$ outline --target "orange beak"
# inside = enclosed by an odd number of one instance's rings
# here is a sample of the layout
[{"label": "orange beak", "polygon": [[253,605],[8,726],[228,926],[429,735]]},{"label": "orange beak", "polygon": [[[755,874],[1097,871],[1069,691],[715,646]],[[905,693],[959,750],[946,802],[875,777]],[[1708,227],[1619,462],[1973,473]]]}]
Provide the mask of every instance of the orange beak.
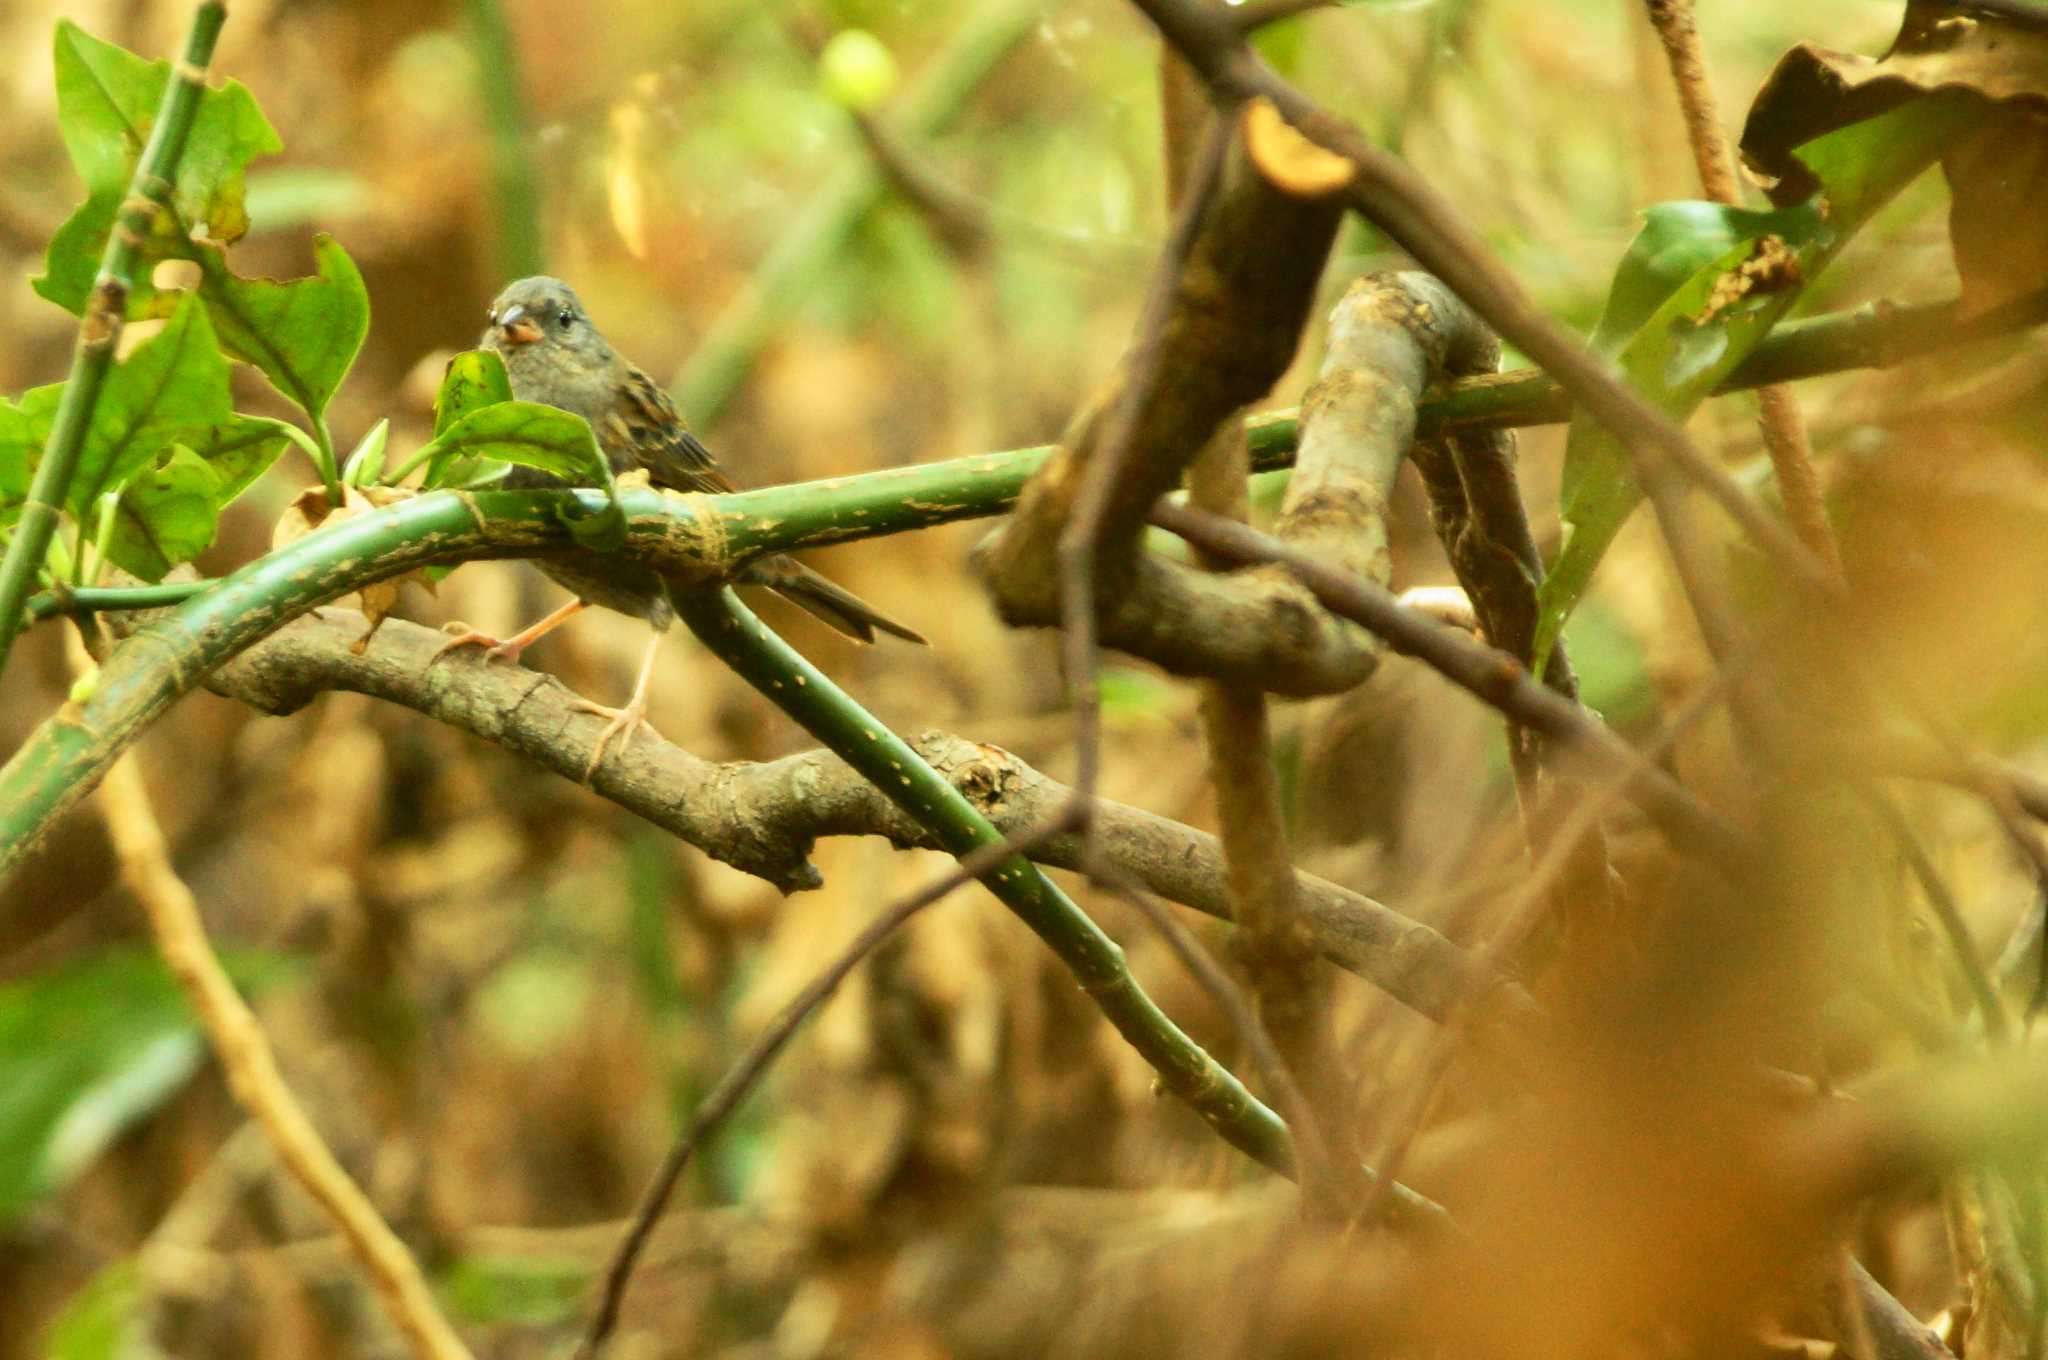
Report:
[{"label": "orange beak", "polygon": [[516,305],[507,309],[498,320],[498,328],[506,343],[517,346],[530,343],[541,338],[542,331],[537,322],[527,316],[524,308]]}]

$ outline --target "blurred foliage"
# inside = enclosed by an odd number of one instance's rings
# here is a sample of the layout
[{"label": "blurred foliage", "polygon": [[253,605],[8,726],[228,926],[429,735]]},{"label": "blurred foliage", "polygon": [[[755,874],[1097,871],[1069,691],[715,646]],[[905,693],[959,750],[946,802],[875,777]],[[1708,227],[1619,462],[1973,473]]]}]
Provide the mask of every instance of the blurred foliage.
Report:
[{"label": "blurred foliage", "polygon": [[117,1360],[136,1353],[145,1343],[136,1309],[142,1297],[134,1263],[124,1262],[108,1267],[78,1291],[49,1325],[43,1351],[49,1360]]},{"label": "blurred foliage", "polygon": [[[80,1173],[132,1124],[152,1113],[188,1080],[206,1056],[204,1041],[185,998],[158,957],[123,948],[90,956],[0,988],[0,1086],[8,1095],[0,1105],[0,1227]],[[281,977],[281,961],[244,955],[234,961],[232,974],[243,988],[260,987]]]}]

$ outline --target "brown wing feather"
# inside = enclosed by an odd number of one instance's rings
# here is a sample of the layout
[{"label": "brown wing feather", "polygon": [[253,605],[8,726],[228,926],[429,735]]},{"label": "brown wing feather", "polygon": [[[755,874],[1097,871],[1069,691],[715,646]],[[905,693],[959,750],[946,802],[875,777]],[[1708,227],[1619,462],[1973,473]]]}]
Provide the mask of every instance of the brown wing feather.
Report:
[{"label": "brown wing feather", "polygon": [[689,431],[682,416],[664,390],[636,366],[630,369],[621,388],[621,400],[609,419],[612,434],[623,445],[633,463],[646,471],[655,486],[685,492],[724,493],[738,489],[723,473],[710,451]]}]

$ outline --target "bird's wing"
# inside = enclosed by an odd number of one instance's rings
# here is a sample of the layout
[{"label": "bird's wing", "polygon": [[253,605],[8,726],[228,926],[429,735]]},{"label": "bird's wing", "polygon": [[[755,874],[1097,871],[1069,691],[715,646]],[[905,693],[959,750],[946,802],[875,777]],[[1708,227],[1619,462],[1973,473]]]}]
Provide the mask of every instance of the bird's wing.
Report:
[{"label": "bird's wing", "polygon": [[621,387],[621,399],[608,418],[611,434],[638,465],[646,470],[653,485],[683,492],[725,493],[738,489],[723,473],[710,451],[688,430],[685,421],[665,391],[637,367],[631,367]]}]

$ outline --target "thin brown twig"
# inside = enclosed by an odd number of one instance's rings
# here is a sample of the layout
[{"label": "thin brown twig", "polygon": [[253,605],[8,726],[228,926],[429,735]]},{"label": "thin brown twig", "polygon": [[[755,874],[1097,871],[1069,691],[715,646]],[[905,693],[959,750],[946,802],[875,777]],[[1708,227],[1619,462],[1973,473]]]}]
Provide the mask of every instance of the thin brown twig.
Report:
[{"label": "thin brown twig", "polygon": [[[1702,188],[1709,199],[1732,206],[1742,201],[1733,150],[1724,131],[1691,0],[1645,0],[1649,18],[1665,50]],[[1804,420],[1796,396],[1788,386],[1776,384],[1759,389],[1759,416],[1764,443],[1772,464],[1789,521],[1803,543],[1833,572],[1841,572],[1840,553],[1828,516]]]},{"label": "thin brown twig", "polygon": [[1340,0],[1246,0],[1230,8],[1228,12],[1231,19],[1241,32],[1249,33],[1270,24],[1283,21],[1318,9],[1334,7]]},{"label": "thin brown twig", "polygon": [[[1522,951],[1525,942],[1554,912],[1558,902],[1553,890],[1576,857],[1579,843],[1626,794],[1630,776],[1621,771],[1591,790],[1572,790],[1573,806],[1563,820],[1550,819],[1554,829],[1531,871],[1502,912],[1502,924],[1476,952],[1491,968],[1500,968]],[[1421,1065],[1422,1072],[1372,1162],[1384,1179],[1358,1213],[1359,1221],[1371,1222],[1386,1206],[1382,1186],[1396,1178],[1426,1120],[1437,1090],[1456,1053],[1456,1047],[1478,1012],[1471,1000],[1459,1004],[1433,1035]],[[1730,667],[1719,672],[1640,752],[1644,761],[1660,761],[1676,742],[1725,698],[1732,684]],[[1747,664],[1748,656],[1736,660],[1735,667]]]},{"label": "thin brown twig", "polygon": [[[338,1162],[283,1079],[261,1025],[240,996],[209,942],[195,897],[174,868],[133,750],[111,765],[99,790],[100,806],[124,882],[143,909],[165,963],[194,1006],[238,1104],[262,1127],[281,1165],[336,1224],[413,1354],[427,1360],[466,1360],[470,1353],[440,1312],[414,1258]],[[92,663],[74,644],[74,663],[82,674]]]},{"label": "thin brown twig", "polygon": [[1204,210],[1217,189],[1232,133],[1231,119],[1214,117],[1205,133],[1185,198],[1157,270],[1128,368],[1104,416],[1103,436],[1085,466],[1072,510],[1059,535],[1055,555],[1059,571],[1063,654],[1068,689],[1075,712],[1077,756],[1073,789],[1086,843],[1092,846],[1092,808],[1099,782],[1100,744],[1099,652],[1096,623],[1097,573],[1110,495],[1132,446],[1138,409],[1156,376],[1163,333],[1172,310],[1178,277],[1198,234]]},{"label": "thin brown twig", "polygon": [[[964,260],[970,260],[985,251],[995,236],[983,209],[968,196],[930,171],[893,130],[868,108],[847,102],[843,108],[883,177],[912,208],[925,217],[944,246]],[[816,16],[806,13],[785,15],[784,28],[791,41],[816,62],[827,49],[826,29]]]},{"label": "thin brown twig", "polygon": [[1351,1178],[1341,1178],[1333,1165],[1330,1149],[1311,1105],[1251,999],[1173,912],[1121,871],[1107,867],[1096,880],[1143,915],[1193,977],[1225,1013],[1283,1119],[1292,1130],[1304,1205],[1323,1206],[1338,1204]]},{"label": "thin brown twig", "polygon": [[[1515,475],[1515,435],[1510,431],[1466,431],[1415,441],[1411,456],[1429,495],[1432,522],[1457,577],[1471,599],[1488,642],[1527,665],[1532,663],[1540,612],[1538,590],[1544,568]],[[1605,836],[1596,825],[1588,834],[1573,839],[1578,848],[1569,876],[1554,889],[1560,908],[1569,904],[1574,939],[1605,935],[1612,924],[1614,893]],[[1541,856],[1555,831],[1556,809],[1573,801],[1545,796],[1546,782],[1554,782],[1538,735],[1509,721],[1508,749],[1524,831],[1534,855]],[[1564,640],[1555,640],[1542,679],[1567,699],[1578,700],[1578,684]],[[1448,364],[1450,373],[1498,368],[1500,347],[1489,333],[1487,343]]]},{"label": "thin brown twig", "polygon": [[[1879,679],[1889,681],[1889,690],[1903,697],[1908,708],[1958,769],[1969,772],[1964,785],[1977,793],[1991,809],[2003,832],[2032,871],[2038,896],[2048,904],[2048,848],[2027,816],[2020,780],[2009,777],[1999,763],[1979,753],[1968,737],[1922,689],[1915,677],[1895,671]],[[2023,1015],[2028,1027],[2048,1004],[2048,955],[2044,955],[2041,974]]]},{"label": "thin brown twig", "polygon": [[842,982],[881,943],[916,914],[1017,856],[1072,828],[1057,817],[1025,835],[982,848],[958,862],[951,870],[893,905],[865,929],[782,1010],[702,1100],[646,1188],[605,1271],[598,1303],[575,1354],[578,1360],[594,1360],[617,1326],[623,1300],[638,1260],[680,1178],[698,1148],[731,1115],[765,1075],[804,1021],[832,996]]},{"label": "thin brown twig", "polygon": [[1895,842],[1947,938],[1966,983],[1981,1014],[1988,1035],[2002,1043],[2010,1037],[2010,1022],[1996,987],[1955,900],[1915,832],[1892,800],[1877,788],[1865,786],[1864,793]]},{"label": "thin brown twig", "polygon": [[1360,623],[1386,639],[1390,648],[1421,660],[1479,698],[1553,740],[1575,746],[1631,771],[1630,796],[1680,848],[1725,872],[1738,874],[1757,862],[1760,849],[1754,838],[1722,817],[1579,706],[1535,681],[1519,662],[1425,616],[1402,608],[1386,590],[1329,568],[1271,536],[1167,501],[1155,506],[1152,522],[1206,549],[1244,563],[1277,562],[1289,567],[1331,611]]},{"label": "thin brown twig", "polygon": [[[1266,695],[1257,685],[1212,678],[1199,683],[1199,719],[1226,880],[1239,930],[1233,942],[1274,1067],[1284,1070],[1285,1089],[1298,1096],[1304,1087],[1324,1101],[1279,1111],[1300,1138],[1311,1131],[1318,1149],[1301,1178],[1305,1208],[1318,1217],[1337,1217],[1356,1195],[1355,1178],[1345,1180],[1327,1152],[1342,1126],[1333,1102],[1345,1085],[1329,1012],[1330,978],[1300,911],[1273,757]],[[1204,157],[1221,155],[1215,128],[1221,122],[1198,78],[1170,48],[1162,46],[1160,62],[1163,146],[1169,207],[1176,212],[1215,175]],[[1242,417],[1231,417],[1218,428],[1184,472],[1190,505],[1242,522],[1249,518],[1248,459]]]},{"label": "thin brown twig", "polygon": [[[1302,920],[1272,751],[1269,713],[1265,693],[1252,686],[1211,679],[1200,684],[1199,716],[1226,877],[1239,930],[1234,944],[1255,996],[1259,1018],[1279,1042],[1278,1058],[1324,1100],[1320,1105],[1304,1107],[1303,1116],[1318,1118],[1319,1140],[1327,1145],[1338,1135],[1336,1100],[1344,1085],[1328,1004],[1330,987],[1314,937]],[[1247,512],[1241,429],[1234,420],[1190,470],[1190,504],[1242,522]],[[1303,1184],[1317,1213],[1336,1216],[1351,1197],[1342,1181],[1304,1178]],[[1235,458],[1219,447],[1227,441],[1237,449]]]}]

